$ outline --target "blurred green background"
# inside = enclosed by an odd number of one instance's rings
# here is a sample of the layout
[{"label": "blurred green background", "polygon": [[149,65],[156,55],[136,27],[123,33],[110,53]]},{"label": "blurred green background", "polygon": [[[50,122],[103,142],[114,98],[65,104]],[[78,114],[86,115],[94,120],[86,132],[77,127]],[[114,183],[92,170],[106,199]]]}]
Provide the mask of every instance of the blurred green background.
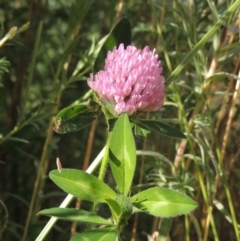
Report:
[{"label": "blurred green background", "polygon": [[[0,230],[0,240],[34,240],[49,219],[35,216],[39,210],[60,205],[66,195],[50,181],[47,174],[51,170],[56,168],[56,157],[60,158],[63,167],[85,169],[102,148],[106,140],[107,126],[102,116],[89,127],[79,131],[63,135],[53,133],[54,117],[59,110],[82,98],[89,91],[86,81],[91,73],[96,55],[106,36],[122,16],[126,16],[132,24],[132,43],[139,48],[149,45],[159,56],[162,61],[164,77],[167,79],[200,40],[235,1],[223,0],[208,1],[202,0],[189,1],[143,0],[118,1],[106,0],[82,0],[70,1],[47,0],[43,1],[29,0],[0,0],[0,39],[4,37],[13,26],[20,27],[29,22],[28,28],[0,45]],[[240,209],[239,204],[240,197],[239,188],[240,177],[239,152],[239,78],[240,58],[239,29],[240,25],[236,10],[227,15],[225,21],[184,66],[182,70],[167,87],[165,104],[158,112],[146,114],[147,118],[162,120],[184,132],[190,134],[187,142],[151,133],[146,140],[136,137],[136,142],[139,149],[151,150],[160,153],[176,167],[174,171],[165,159],[140,158],[134,181],[133,192],[151,183],[184,191],[198,202],[199,206],[191,215],[178,217],[174,219],[170,234],[171,240],[236,240],[239,232]],[[140,213],[138,218],[132,217],[122,236],[122,240],[147,240],[158,229],[159,219]],[[58,221],[46,240],[69,240],[71,235],[84,230],[87,226],[78,224],[76,228],[70,223]],[[99,211],[101,215],[107,217],[108,211],[103,205]],[[106,178],[106,183],[112,184],[112,177],[110,171]],[[90,204],[82,201],[81,207],[89,210]],[[76,200],[70,206],[75,206]]]}]

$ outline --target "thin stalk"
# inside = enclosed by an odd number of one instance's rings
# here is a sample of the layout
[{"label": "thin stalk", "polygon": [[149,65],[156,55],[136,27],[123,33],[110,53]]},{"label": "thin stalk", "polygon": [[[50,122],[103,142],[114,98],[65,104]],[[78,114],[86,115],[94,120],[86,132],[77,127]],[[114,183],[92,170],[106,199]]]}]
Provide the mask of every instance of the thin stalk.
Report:
[{"label": "thin stalk", "polygon": [[[35,241],[40,241],[44,240],[44,239],[58,219],[59,218],[52,217],[46,225],[42,230],[38,237],[37,237]],[[86,173],[92,174],[97,168],[99,165],[103,157],[106,148],[104,147],[102,150],[91,164],[86,171]],[[64,208],[68,206],[74,197],[73,195],[69,194],[68,194],[66,198],[64,200],[59,207]]]},{"label": "thin stalk", "polygon": [[109,156],[109,150],[112,134],[112,132],[109,132],[108,134],[107,141],[105,149],[105,151],[101,165],[99,174],[98,179],[102,181],[104,179],[105,175],[108,162]]},{"label": "thin stalk", "polygon": [[[105,150],[103,158],[101,164],[99,174],[98,176],[99,180],[103,180],[105,176],[107,166],[109,157],[109,150],[110,144],[112,133],[113,132],[110,132],[108,133],[107,142],[105,146]],[[99,204],[95,203],[94,203],[92,207],[92,213],[95,213],[97,209],[97,205]],[[91,229],[91,226],[88,228]]]},{"label": "thin stalk", "polygon": [[[235,106],[238,99],[238,94],[240,86],[240,80],[238,79],[236,83],[235,89],[232,100],[231,107],[230,106],[229,117],[226,126],[225,134],[223,139],[222,150],[222,159],[226,158],[225,157],[226,149],[229,137],[232,124],[233,118],[235,114]],[[239,70],[238,76],[240,76],[240,72]]]},{"label": "thin stalk", "polygon": [[190,213],[188,214],[191,219],[192,222],[194,226],[198,237],[198,241],[202,241],[202,236],[201,229],[197,220],[195,217],[192,213]]},{"label": "thin stalk", "polygon": [[173,219],[174,218],[162,218],[159,224],[159,232],[160,238],[159,236],[158,241],[164,241],[169,240],[168,238],[170,229],[172,225]]},{"label": "thin stalk", "polygon": [[184,216],[185,226],[186,232],[185,239],[186,241],[190,241],[190,234],[189,236],[190,232],[190,226],[189,222],[188,217],[187,215]]},{"label": "thin stalk", "polygon": [[[228,103],[230,100],[231,99],[230,96],[226,95],[224,98],[223,104],[222,104],[219,112],[218,117],[216,124],[215,131],[217,135],[218,133],[219,127],[223,120],[228,108]],[[230,45],[233,43],[235,36],[239,29],[240,23],[240,18],[238,18],[236,22],[235,27],[229,38],[228,45]],[[221,41],[221,45],[222,47],[225,42],[225,40],[228,33],[228,28],[226,27],[223,32],[222,34]],[[237,59],[235,62],[235,66],[233,72],[235,74],[237,74],[239,68],[240,62],[240,57],[239,55]],[[231,93],[234,80],[232,77],[228,84],[228,91],[226,91]],[[209,96],[208,101],[209,104],[211,99],[211,98]],[[225,54],[228,54],[228,52],[225,52]],[[221,69],[218,70],[221,71]]]},{"label": "thin stalk", "polygon": [[0,240],[2,240],[2,235],[3,233],[6,229],[8,225],[9,219],[9,214],[8,209],[4,202],[0,199],[1,213],[2,217],[5,216],[4,220],[5,218],[5,220],[1,222],[0,236]]},{"label": "thin stalk", "polygon": [[[204,231],[206,231],[204,233],[203,240],[208,240],[209,227],[210,221],[210,215],[208,214],[206,219]],[[210,210],[212,214],[212,207]]]}]

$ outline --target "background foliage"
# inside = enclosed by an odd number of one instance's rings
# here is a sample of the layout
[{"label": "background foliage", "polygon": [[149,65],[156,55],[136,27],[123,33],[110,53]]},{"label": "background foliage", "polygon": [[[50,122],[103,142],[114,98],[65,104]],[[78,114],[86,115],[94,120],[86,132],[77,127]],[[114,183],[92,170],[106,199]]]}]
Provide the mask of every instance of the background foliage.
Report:
[{"label": "background foliage", "polygon": [[[158,53],[163,65],[166,80],[202,37],[217,21],[234,1],[226,0],[205,1],[201,0],[191,1],[140,1],[109,1],[67,1],[1,0],[0,6],[1,39],[14,26],[20,27],[30,21],[30,27],[10,39],[0,48],[0,161],[1,213],[0,228],[1,240],[34,240],[48,219],[44,217],[37,217],[36,213],[41,209],[59,205],[65,196],[47,177],[49,171],[56,168],[56,157],[60,157],[63,167],[86,169],[90,160],[94,158],[103,147],[106,139],[106,124],[101,117],[86,129],[64,135],[53,133],[54,116],[58,111],[80,98],[87,99],[89,89],[86,83],[100,45],[106,35],[122,16],[127,16],[132,24],[132,43],[140,48],[148,45]],[[240,180],[239,151],[239,94],[238,96],[240,59],[239,52],[239,13],[233,12],[226,21],[184,67],[167,88],[165,106],[156,113],[147,114],[147,118],[162,120],[188,134],[188,141],[175,139],[151,133],[146,140],[136,139],[138,148],[155,151],[163,155],[148,157],[141,157],[135,174],[133,191],[148,185],[152,182],[186,192],[198,202],[199,206],[191,215],[174,218],[170,235],[171,240],[236,240],[239,229],[240,212],[239,203],[240,197],[238,184]],[[121,239],[126,240],[145,240],[158,228],[159,219],[139,214],[132,218]],[[68,240],[70,236],[87,227],[59,221],[47,239]],[[76,201],[71,206],[79,205],[87,211],[90,207],[89,203]],[[111,173],[107,173],[106,182],[113,186]],[[107,217],[107,211],[104,206],[99,210],[102,216]]]}]

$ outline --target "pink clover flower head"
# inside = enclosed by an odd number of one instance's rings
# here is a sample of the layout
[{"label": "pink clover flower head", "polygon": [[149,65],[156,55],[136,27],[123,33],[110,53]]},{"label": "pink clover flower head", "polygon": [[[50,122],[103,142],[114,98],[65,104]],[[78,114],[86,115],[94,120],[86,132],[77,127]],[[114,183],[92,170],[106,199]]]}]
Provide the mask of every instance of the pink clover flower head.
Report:
[{"label": "pink clover flower head", "polygon": [[147,46],[143,49],[138,49],[134,46],[128,46],[125,50],[123,44],[119,44],[119,48],[114,47],[113,51],[108,51],[105,63],[104,70],[100,70],[95,76],[92,73],[88,82],[89,87],[95,91],[100,96],[101,100],[106,106],[114,109],[115,115],[118,115],[122,113],[126,113],[130,115],[138,111],[156,111],[163,105],[165,88],[164,83],[165,78],[161,75],[162,71],[161,63],[158,59],[158,55]]}]

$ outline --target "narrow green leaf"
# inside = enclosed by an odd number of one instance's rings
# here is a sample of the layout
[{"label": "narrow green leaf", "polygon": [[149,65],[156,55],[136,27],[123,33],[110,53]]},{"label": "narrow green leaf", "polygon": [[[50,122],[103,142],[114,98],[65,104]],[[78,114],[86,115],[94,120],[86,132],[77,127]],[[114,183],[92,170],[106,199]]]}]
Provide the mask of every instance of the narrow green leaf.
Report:
[{"label": "narrow green leaf", "polygon": [[30,22],[28,22],[24,24],[18,29],[17,34],[18,32],[18,34],[22,32],[27,30],[30,26]]},{"label": "narrow green leaf", "polygon": [[81,233],[82,234],[77,235],[70,240],[71,241],[117,241],[118,239],[116,232],[117,231],[113,228],[100,228],[102,229],[97,229]]},{"label": "narrow green leaf", "polygon": [[239,42],[235,42],[231,44],[227,44],[226,46],[222,46],[218,51],[219,56],[224,55],[228,52],[231,51],[238,51],[239,53],[240,49],[240,44]]},{"label": "narrow green leaf", "polygon": [[205,80],[205,81],[210,83],[215,80],[220,80],[218,79],[227,78],[225,77],[229,78],[233,78],[237,80],[238,80],[240,79],[237,75],[231,74],[224,72],[220,72],[216,73],[212,75],[208,78]]},{"label": "narrow green leaf", "polygon": [[76,105],[68,107],[60,111],[56,117],[54,131],[60,134],[62,134],[79,130],[89,125],[90,124],[99,116],[100,112],[99,106],[96,102],[92,101],[89,100],[89,101]]},{"label": "narrow green leaf", "polygon": [[113,225],[111,222],[96,215],[87,211],[71,208],[52,208],[48,209],[42,210],[38,213],[38,215],[42,215],[51,216],[66,220],[79,222],[83,222],[96,224],[105,225]]},{"label": "narrow green leaf", "polygon": [[197,203],[185,194],[169,189],[158,187],[153,187],[139,193],[130,198],[134,206],[142,210],[143,211],[156,216],[167,217],[171,217],[179,215],[188,213],[197,207]]},{"label": "narrow green leaf", "polygon": [[8,58],[4,57],[0,59],[0,66],[3,66],[8,67],[12,64],[6,59]]},{"label": "narrow green leaf", "polygon": [[117,121],[114,127],[110,144],[109,156],[110,160],[110,164],[113,174],[114,178],[116,182],[118,191],[123,194],[127,195],[129,191],[132,181],[135,169],[136,163],[136,151],[135,144],[132,132],[132,128],[127,115],[126,114],[122,114]]},{"label": "narrow green leaf", "polygon": [[62,169],[61,173],[57,170],[55,170],[51,171],[49,175],[52,180],[62,189],[66,192],[73,195],[73,196],[86,200],[94,202],[106,202],[106,199],[115,199],[116,197],[116,193],[108,186],[103,182],[101,181],[96,177],[83,171],[72,169]]},{"label": "narrow green leaf", "polygon": [[148,120],[142,119],[136,124],[139,126],[143,128],[156,131],[162,134],[170,137],[179,138],[184,138],[185,140],[186,136],[183,133],[176,129],[166,124],[159,121],[153,120]]},{"label": "narrow green leaf", "polygon": [[123,17],[118,23],[111,32],[105,42],[101,48],[97,57],[94,64],[93,72],[95,73],[104,68],[105,60],[108,51],[111,51],[115,46],[117,47],[122,43],[123,43],[125,48],[129,45],[131,44],[131,25],[129,21],[126,17]]},{"label": "narrow green leaf", "polygon": [[12,141],[20,142],[28,144],[31,143],[29,141],[21,138],[14,137],[10,137],[9,140]]}]

